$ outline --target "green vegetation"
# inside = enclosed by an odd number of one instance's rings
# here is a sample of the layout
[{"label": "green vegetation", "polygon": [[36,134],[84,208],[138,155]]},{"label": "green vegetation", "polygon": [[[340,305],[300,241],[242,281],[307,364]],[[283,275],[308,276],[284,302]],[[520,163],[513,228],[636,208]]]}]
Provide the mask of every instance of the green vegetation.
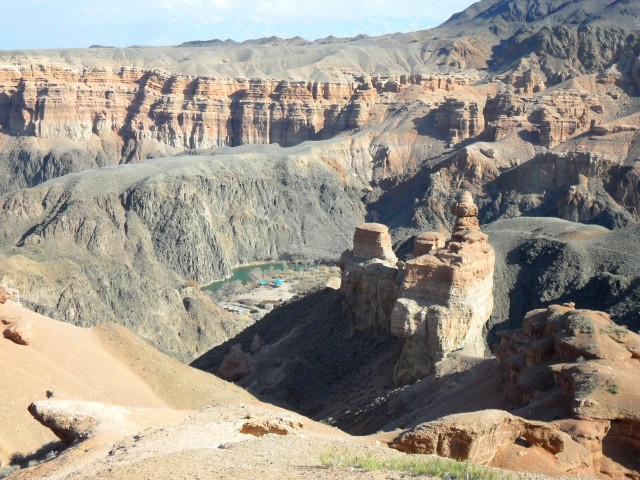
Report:
[{"label": "green vegetation", "polygon": [[577,330],[581,333],[589,335],[593,335],[595,333],[595,329],[591,320],[591,319],[585,316],[580,316],[574,320],[572,327]]},{"label": "green vegetation", "polygon": [[630,332],[628,330],[625,326],[611,325],[610,325],[605,328],[600,328],[600,333],[605,334],[611,334],[621,336],[626,335]]},{"label": "green vegetation", "polygon": [[589,375],[584,375],[576,385],[577,389],[577,393],[582,396],[591,394],[593,392],[597,389],[597,384]]},{"label": "green vegetation", "polygon": [[617,395],[621,390],[619,386],[615,384],[608,386],[607,391],[612,394]]},{"label": "green vegetation", "polygon": [[355,454],[346,449],[331,449],[320,454],[320,460],[325,467],[345,467],[358,468],[367,471],[377,471],[386,470],[403,472],[415,476],[425,475],[444,478],[448,480],[458,479],[469,480],[509,480],[515,477],[505,472],[464,462],[434,456],[420,455],[412,455],[394,456],[370,453],[363,455]]}]

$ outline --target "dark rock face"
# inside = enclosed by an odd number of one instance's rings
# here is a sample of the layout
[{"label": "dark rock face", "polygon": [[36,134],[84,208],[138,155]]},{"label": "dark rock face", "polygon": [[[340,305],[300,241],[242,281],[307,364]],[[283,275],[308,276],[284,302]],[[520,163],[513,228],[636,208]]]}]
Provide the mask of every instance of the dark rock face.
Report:
[{"label": "dark rock face", "polygon": [[527,311],[554,303],[574,301],[581,308],[605,310],[611,314],[614,321],[636,331],[640,329],[637,300],[640,296],[640,260],[636,254],[630,254],[629,246],[638,244],[638,225],[612,231],[599,227],[581,225],[555,219],[533,218],[514,218],[493,223],[485,228],[496,251],[495,303],[490,325],[494,331],[506,328],[518,328],[519,320]]},{"label": "dark rock face", "polygon": [[634,205],[636,185],[626,179],[626,169],[615,162],[586,153],[572,153],[565,154],[550,153],[538,156],[523,165],[503,174],[495,183],[496,190],[501,192],[491,204],[485,207],[485,221],[491,221],[505,215],[509,211],[523,215],[552,216],[585,223],[593,223],[610,228],[620,228],[636,221],[630,211],[638,211],[639,205]]},{"label": "dark rock face", "polygon": [[83,327],[108,320],[125,325],[162,349],[187,360],[238,331],[243,325],[234,326],[207,296],[185,285],[188,279],[204,284],[228,275],[234,266],[256,260],[273,260],[296,256],[307,258],[336,258],[350,241],[346,234],[363,218],[356,182],[340,179],[336,171],[316,161],[250,155],[246,158],[234,157],[233,164],[223,157],[196,157],[158,160],[148,165],[133,165],[111,171],[105,169],[70,176],[2,198],[3,219],[0,225],[4,257],[0,263],[0,276],[21,289],[25,305]]}]

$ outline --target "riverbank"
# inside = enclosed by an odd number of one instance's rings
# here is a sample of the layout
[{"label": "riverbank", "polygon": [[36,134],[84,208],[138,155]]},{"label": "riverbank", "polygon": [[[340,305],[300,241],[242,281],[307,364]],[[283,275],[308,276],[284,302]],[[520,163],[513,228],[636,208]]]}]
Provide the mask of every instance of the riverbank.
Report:
[{"label": "riverbank", "polygon": [[249,281],[245,283],[238,279],[229,279],[212,291],[208,286],[203,289],[215,298],[219,305],[236,315],[251,316],[254,321],[258,320],[282,303],[292,299],[296,296],[305,294],[316,287],[327,284],[333,278],[332,284],[336,284],[335,277],[340,277],[340,269],[334,265],[327,265],[313,264],[309,262],[305,264],[276,264],[285,266],[281,269],[273,268],[275,264],[254,265],[243,267],[242,276],[248,273]]}]

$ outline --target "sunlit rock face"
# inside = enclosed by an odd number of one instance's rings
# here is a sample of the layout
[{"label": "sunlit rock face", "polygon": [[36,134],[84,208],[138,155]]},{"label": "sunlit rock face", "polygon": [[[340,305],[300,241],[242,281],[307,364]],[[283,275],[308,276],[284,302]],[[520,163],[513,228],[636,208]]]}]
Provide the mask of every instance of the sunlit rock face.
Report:
[{"label": "sunlit rock face", "polygon": [[493,310],[493,277],[495,261],[495,252],[488,242],[488,237],[480,231],[477,215],[478,209],[468,191],[452,208],[456,221],[450,242],[446,242],[442,233],[426,232],[417,236],[414,245],[414,258],[406,262],[398,262],[392,250],[387,227],[379,224],[364,224],[356,228],[353,249],[345,252],[341,260],[342,274],[343,309],[346,318],[356,330],[386,332],[405,339],[404,348],[396,366],[396,381],[401,384],[410,383],[432,372],[435,364],[453,351],[463,349],[471,355],[484,356],[485,348],[483,330]]},{"label": "sunlit rock face", "polygon": [[480,231],[477,215],[478,210],[469,192],[465,192],[460,201],[453,206],[452,213],[457,217],[450,242],[444,246],[440,235],[434,233],[424,234],[416,244],[418,254],[424,252],[422,243],[427,238],[435,239],[434,245],[430,251],[407,262],[404,267],[403,277],[391,318],[390,330],[393,335],[406,339],[404,350],[396,366],[396,380],[400,383],[407,383],[422,377],[432,371],[435,364],[453,351],[463,349],[470,354],[482,356],[486,350],[482,332],[493,310],[493,277],[495,261],[495,252],[488,242],[488,237]]},{"label": "sunlit rock face", "polygon": [[341,258],[342,277],[341,290],[344,294],[343,311],[345,318],[350,321],[354,329],[376,332],[388,332],[390,316],[397,294],[396,279],[398,272],[396,265],[397,259],[392,249],[388,227],[375,223],[366,223],[356,227],[353,243],[353,249],[344,252]]}]

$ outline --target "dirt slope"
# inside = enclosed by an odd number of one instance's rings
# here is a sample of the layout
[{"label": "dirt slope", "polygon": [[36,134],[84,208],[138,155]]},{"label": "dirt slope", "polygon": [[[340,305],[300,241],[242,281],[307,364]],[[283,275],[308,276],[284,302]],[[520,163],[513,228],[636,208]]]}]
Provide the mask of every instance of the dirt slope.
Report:
[{"label": "dirt slope", "polygon": [[113,324],[103,324],[90,329],[80,328],[39,315],[9,301],[0,307],[0,321],[5,325],[3,330],[10,327],[19,330],[28,341],[28,345],[21,345],[7,338],[0,338],[0,361],[3,367],[0,373],[4,387],[0,393],[0,414],[3,419],[0,425],[0,461],[5,465],[13,454],[29,455],[46,444],[57,440],[50,430],[43,427],[34,420],[26,409],[31,402],[44,399],[47,390],[55,392],[54,398],[94,401],[110,405],[151,408],[168,408],[185,411],[177,419],[215,400],[250,399],[250,395],[213,376],[191,368],[155,350],[148,344],[123,328]]}]

